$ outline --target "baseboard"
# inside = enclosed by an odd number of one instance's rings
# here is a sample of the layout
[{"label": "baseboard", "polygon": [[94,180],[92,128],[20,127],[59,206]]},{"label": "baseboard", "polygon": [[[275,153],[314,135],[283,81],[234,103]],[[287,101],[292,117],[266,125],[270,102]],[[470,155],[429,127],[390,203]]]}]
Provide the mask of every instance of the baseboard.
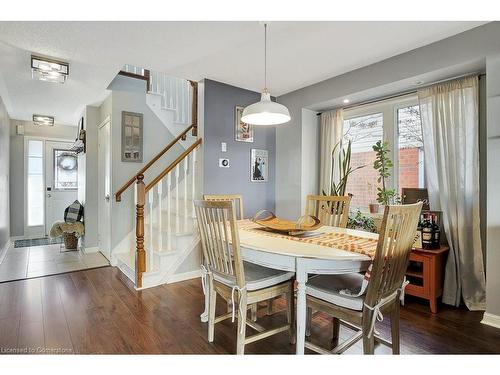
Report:
[{"label": "baseboard", "polygon": [[500,329],[500,316],[485,312],[482,319],[481,323],[487,325]]},{"label": "baseboard", "polygon": [[173,283],[184,281],[201,277],[201,270],[196,270],[194,271],[186,272],[184,273],[174,274],[169,277],[167,282],[168,284]]},{"label": "baseboard", "polygon": [[95,253],[99,251],[99,248],[97,247],[86,247],[85,246],[84,251],[86,254],[92,253]]}]

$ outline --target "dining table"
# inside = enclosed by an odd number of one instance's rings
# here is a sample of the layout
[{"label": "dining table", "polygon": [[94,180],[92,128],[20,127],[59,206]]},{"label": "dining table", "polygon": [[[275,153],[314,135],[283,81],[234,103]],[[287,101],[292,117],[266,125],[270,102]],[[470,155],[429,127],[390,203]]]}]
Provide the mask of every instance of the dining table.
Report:
[{"label": "dining table", "polygon": [[[370,240],[373,244],[378,238],[378,234],[357,230],[327,226],[323,226],[309,233],[304,237],[299,238],[285,235],[276,235],[263,230],[259,230],[250,220],[239,220],[237,223],[242,257],[244,261],[249,262],[273,269],[291,272],[295,272],[297,285],[296,322],[296,354],[304,354],[306,330],[307,311],[306,302],[306,284],[310,275],[325,274],[341,274],[365,272],[372,260],[369,255],[347,249],[343,238],[348,237]],[[205,309],[200,318],[204,323],[208,320],[209,291],[205,289]],[[334,239],[325,244],[314,240],[316,237],[331,233]],[[208,286],[210,284],[204,280],[204,285]],[[338,234],[338,246],[335,240]],[[207,274],[201,276],[206,278]]]}]

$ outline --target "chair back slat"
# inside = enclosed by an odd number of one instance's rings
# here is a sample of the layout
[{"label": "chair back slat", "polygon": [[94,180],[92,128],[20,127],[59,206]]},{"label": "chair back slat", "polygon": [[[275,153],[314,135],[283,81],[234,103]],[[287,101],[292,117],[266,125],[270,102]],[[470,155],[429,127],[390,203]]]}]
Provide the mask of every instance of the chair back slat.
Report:
[{"label": "chair back slat", "polygon": [[241,194],[227,194],[223,195],[221,194],[215,195],[211,195],[205,194],[203,197],[204,200],[209,201],[233,201],[237,213],[236,218],[238,220],[244,219],[243,199]]},{"label": "chair back slat", "polygon": [[419,217],[422,206],[421,202],[408,205],[386,206],[385,208],[383,220],[379,234],[379,238],[368,287],[365,302],[370,306],[376,305],[380,300],[393,294],[400,288],[403,282],[415,236]]},{"label": "chair back slat", "polygon": [[194,203],[203,252],[205,261],[210,271],[230,278],[234,278],[239,287],[245,286],[245,281],[243,266],[240,249],[238,232],[236,224],[234,202],[231,200],[209,201],[206,200],[202,201],[197,200]]},{"label": "chair back slat", "polygon": [[321,222],[324,225],[339,227],[345,228],[347,226],[351,196],[333,196],[311,195],[307,195],[305,215],[311,215],[317,217]]}]

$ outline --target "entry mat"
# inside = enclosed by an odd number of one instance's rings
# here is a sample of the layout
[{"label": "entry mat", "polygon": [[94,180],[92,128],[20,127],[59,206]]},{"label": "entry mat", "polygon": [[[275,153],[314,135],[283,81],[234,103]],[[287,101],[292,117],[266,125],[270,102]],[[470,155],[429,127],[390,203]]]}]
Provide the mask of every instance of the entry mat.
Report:
[{"label": "entry mat", "polygon": [[27,239],[15,240],[14,243],[14,248],[24,247],[28,247],[41,246],[53,244],[61,244],[63,240],[64,239],[62,237],[54,238],[43,237],[45,238]]}]

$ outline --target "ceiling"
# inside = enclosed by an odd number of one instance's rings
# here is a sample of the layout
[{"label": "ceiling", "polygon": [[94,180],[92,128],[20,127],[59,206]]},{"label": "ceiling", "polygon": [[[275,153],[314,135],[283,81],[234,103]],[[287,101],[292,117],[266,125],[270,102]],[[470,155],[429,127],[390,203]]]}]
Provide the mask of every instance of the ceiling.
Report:
[{"label": "ceiling", "polygon": [[[208,78],[259,92],[263,87],[263,25],[259,22],[0,22],[0,93],[12,118],[29,121],[33,113],[53,115],[59,124],[76,125],[84,105],[99,104],[107,95],[106,89],[120,68],[126,63],[164,72],[176,76],[197,80]],[[271,22],[268,29],[268,86],[274,96],[278,96],[315,83],[437,41],[478,26],[486,22]],[[32,80],[29,65],[31,52],[70,62],[70,77],[64,85]]]}]

